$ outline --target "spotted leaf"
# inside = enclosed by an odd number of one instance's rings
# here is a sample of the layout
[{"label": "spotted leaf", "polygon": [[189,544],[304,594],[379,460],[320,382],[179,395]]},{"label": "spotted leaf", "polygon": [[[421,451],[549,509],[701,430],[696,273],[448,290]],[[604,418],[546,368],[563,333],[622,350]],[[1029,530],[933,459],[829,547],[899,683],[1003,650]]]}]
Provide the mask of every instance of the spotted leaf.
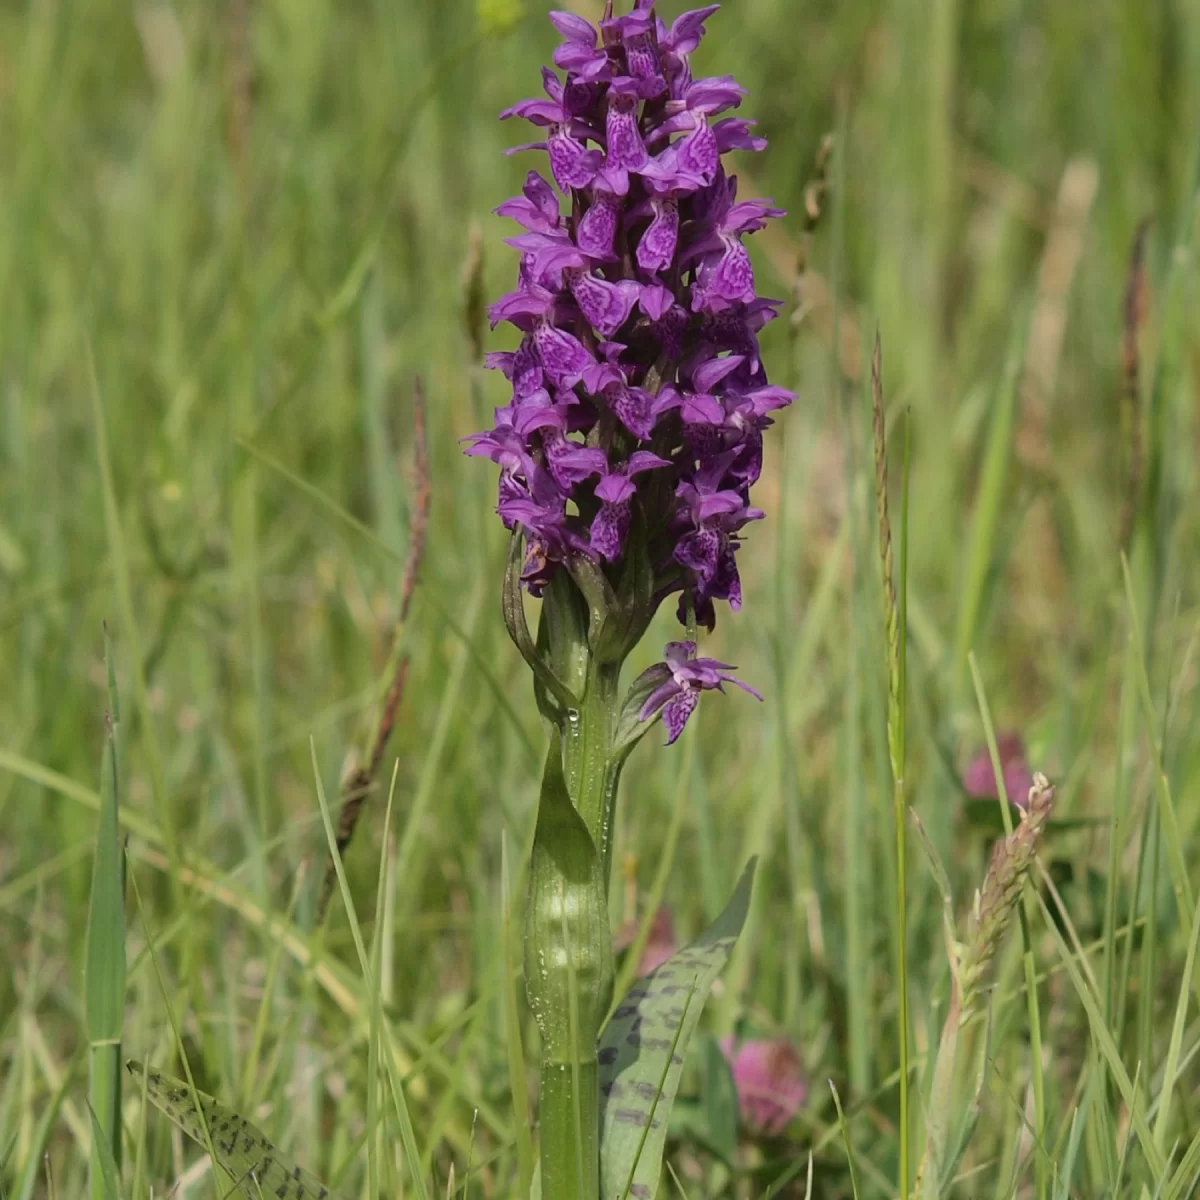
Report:
[{"label": "spotted leaf", "polygon": [[337,1200],[333,1193],[309,1173],[283,1157],[259,1129],[212,1097],[200,1092],[192,1093],[186,1082],[150,1069],[131,1059],[126,1065],[130,1073],[140,1081],[144,1079],[148,1097],[188,1136],[203,1146],[207,1145],[204,1129],[205,1124],[217,1164],[232,1177],[236,1186],[247,1196],[257,1200]]},{"label": "spotted leaf", "polygon": [[723,913],[695,942],[679,951],[645,977],[637,981],[614,1012],[601,1037],[598,1051],[601,1098],[601,1200],[652,1200],[657,1192],[669,1118],[681,1077],[686,1050],[710,990],[727,961],[746,919],[755,864],[751,859]]}]

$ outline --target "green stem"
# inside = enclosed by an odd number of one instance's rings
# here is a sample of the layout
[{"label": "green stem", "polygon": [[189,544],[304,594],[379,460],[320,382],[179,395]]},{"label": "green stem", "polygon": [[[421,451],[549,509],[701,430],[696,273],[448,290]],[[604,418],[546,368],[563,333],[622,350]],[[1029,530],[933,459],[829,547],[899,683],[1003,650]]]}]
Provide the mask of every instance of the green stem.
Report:
[{"label": "green stem", "polygon": [[894,664],[896,701],[895,706],[893,793],[896,846],[897,964],[898,983],[899,1099],[900,1142],[899,1151],[899,1179],[901,1200],[908,1200],[910,1175],[909,1019],[907,958],[906,807],[905,796],[907,708],[907,579],[909,556],[908,531],[911,452],[911,411],[905,411],[897,621],[898,633]]},{"label": "green stem", "polygon": [[898,1006],[897,1017],[899,1052],[899,1180],[901,1200],[907,1200],[910,1176],[909,1155],[909,1025],[907,984],[906,877],[906,858],[905,783],[902,775],[895,778],[893,795],[896,838],[896,901],[898,912],[897,940]]},{"label": "green stem", "polygon": [[599,1130],[598,1067],[594,1058],[586,1062],[561,1063],[544,1061],[542,1065],[540,1092],[541,1193],[548,1200],[599,1200]]},{"label": "green stem", "polygon": [[[620,664],[602,664],[589,655],[578,707],[568,710],[562,722],[561,752],[557,734],[553,735],[540,809],[535,855],[540,841],[544,852],[542,868],[534,867],[526,939],[526,987],[544,1034],[539,1098],[541,1194],[549,1200],[600,1200],[600,1133],[597,1042],[614,986],[606,902],[610,875],[612,832],[619,765],[614,760],[613,745],[617,722]],[[538,891],[539,868],[559,876]],[[551,806],[557,796],[560,806],[557,816]]]},{"label": "green stem", "polygon": [[612,763],[612,751],[618,711],[620,665],[598,664],[594,659],[589,662],[584,692],[579,708],[567,714],[564,731],[564,771],[571,800],[585,823],[596,847],[606,888],[610,880],[612,835],[615,805],[620,766]]}]

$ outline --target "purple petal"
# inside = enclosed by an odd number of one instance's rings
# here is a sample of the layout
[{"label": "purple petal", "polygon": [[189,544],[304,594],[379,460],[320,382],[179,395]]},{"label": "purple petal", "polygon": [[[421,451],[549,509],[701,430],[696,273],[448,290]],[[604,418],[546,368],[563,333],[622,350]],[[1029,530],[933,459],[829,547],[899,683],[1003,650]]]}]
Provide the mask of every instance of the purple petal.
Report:
[{"label": "purple petal", "polygon": [[631,476],[650,470],[671,465],[669,461],[650,451],[642,450],[637,450],[630,457],[626,466],[627,473]]},{"label": "purple petal", "polygon": [[754,415],[759,418],[766,413],[790,405],[796,397],[794,392],[779,386],[767,385],[741,394],[740,399],[743,404],[749,404]]},{"label": "purple petal", "polygon": [[652,411],[656,417],[664,413],[680,407],[683,401],[683,395],[672,385],[668,384],[663,386],[654,398]]},{"label": "purple petal", "polygon": [[727,675],[723,677],[723,682],[732,683],[761,702],[765,699],[758,690],[743,681],[732,676]]},{"label": "purple petal", "polygon": [[677,544],[673,557],[682,565],[696,572],[702,580],[709,580],[716,573],[720,543],[720,538],[716,531],[706,526],[684,535]]},{"label": "purple petal", "polygon": [[697,642],[689,639],[685,640],[681,639],[667,643],[664,649],[664,659],[672,668],[685,664],[695,656],[697,648]]},{"label": "purple petal", "polygon": [[609,387],[625,387],[625,378],[618,367],[608,362],[593,362],[585,371],[582,377],[582,382],[587,391],[594,395],[607,394]]},{"label": "purple petal", "polygon": [[503,152],[506,156],[511,156],[525,151],[536,150],[547,150],[547,142],[543,140],[535,142],[523,143],[506,148]]},{"label": "purple petal", "polygon": [[674,294],[668,287],[660,285],[643,285],[638,303],[642,309],[651,320],[658,321],[670,307],[674,300]]},{"label": "purple petal", "polygon": [[606,169],[618,168],[637,172],[648,160],[648,155],[639,130],[637,120],[637,104],[635,98],[610,91],[606,125]]},{"label": "purple petal", "polygon": [[715,516],[728,513],[735,513],[741,511],[744,507],[741,497],[734,492],[728,491],[720,491],[701,498],[694,510],[698,520],[705,521]]},{"label": "purple petal", "polygon": [[492,329],[503,320],[511,321],[518,316],[542,316],[554,305],[555,299],[554,294],[542,288],[518,290],[507,294],[488,308],[488,314]]},{"label": "purple petal", "polygon": [[662,718],[668,734],[666,745],[672,745],[681,734],[691,713],[695,710],[699,700],[699,692],[682,688],[678,694],[664,705],[662,711]]},{"label": "purple petal", "polygon": [[628,501],[617,503],[605,503],[593,521],[590,533],[590,537],[592,549],[609,561],[615,561],[621,557],[631,518]]},{"label": "purple petal", "polygon": [[726,118],[712,127],[718,149],[722,153],[735,149],[744,149],[758,152],[766,148],[767,142],[765,138],[752,136],[749,131],[754,122],[738,118]]},{"label": "purple petal", "polygon": [[684,97],[687,109],[693,112],[712,115],[740,105],[742,97],[746,94],[746,89],[739,85],[733,77],[727,76],[709,77],[693,81],[685,90]]},{"label": "purple petal", "polygon": [[556,227],[558,217],[548,220],[540,208],[524,197],[515,197],[504,202],[494,210],[496,214],[516,220],[528,230],[546,232]]},{"label": "purple petal", "polygon": [[625,322],[640,292],[640,285],[630,279],[612,283],[595,276],[577,272],[571,277],[569,286],[581,311],[591,324],[603,335],[612,335]]},{"label": "purple petal", "polygon": [[565,426],[565,420],[561,412],[550,400],[548,393],[543,388],[538,390],[514,405],[513,427],[523,438],[537,430],[547,428],[563,430]]},{"label": "purple petal", "polygon": [[748,300],[754,297],[754,281],[753,270],[748,253],[739,242],[730,240],[711,277],[710,287],[717,295],[729,300]]},{"label": "purple petal", "polygon": [[523,190],[524,196],[536,207],[551,226],[558,226],[560,218],[560,213],[558,200],[550,184],[536,171],[530,170],[527,175]]},{"label": "purple petal", "polygon": [[718,425],[722,424],[725,418],[725,411],[718,398],[706,393],[689,393],[682,396],[681,415],[686,422],[699,424]]},{"label": "purple petal", "polygon": [[535,329],[533,336],[546,377],[555,385],[569,385],[579,381],[584,371],[595,361],[583,345],[572,334],[543,323]]},{"label": "purple petal", "polygon": [[733,354],[710,359],[694,369],[692,376],[694,386],[700,391],[709,392],[713,387],[745,362],[744,356]]},{"label": "purple petal", "polygon": [[639,719],[644,721],[650,718],[672,698],[682,691],[681,685],[673,677],[669,677],[650,693],[639,712]]},{"label": "purple petal", "polygon": [[499,115],[502,120],[516,116],[525,119],[538,126],[551,126],[562,121],[564,116],[561,105],[551,100],[544,100],[539,98],[521,101],[502,111]]},{"label": "purple petal", "polygon": [[714,178],[719,162],[719,152],[717,136],[702,117],[699,126],[673,146],[676,153],[676,169],[682,173],[692,175],[708,180]]},{"label": "purple petal", "polygon": [[620,197],[601,188],[593,188],[592,203],[579,222],[576,235],[576,244],[581,251],[591,257],[601,259],[611,259],[613,255],[613,246],[618,220],[622,205]]},{"label": "purple petal", "polygon": [[592,109],[595,108],[600,95],[601,84],[597,82],[584,82],[576,75],[571,75],[564,91],[563,103],[564,111],[571,117],[580,118],[591,114]]},{"label": "purple petal", "polygon": [[654,217],[640,239],[636,253],[638,265],[645,271],[663,271],[670,265],[675,254],[679,227],[678,204],[674,198],[654,198]]},{"label": "purple petal", "polygon": [[694,50],[704,34],[704,21],[719,9],[720,4],[714,4],[699,9],[686,11],[676,18],[664,40],[676,53],[687,54]]},{"label": "purple petal", "polygon": [[596,182],[615,195],[621,197],[627,196],[629,191],[629,171],[623,167],[605,165],[596,176]]},{"label": "purple petal", "polygon": [[722,230],[727,233],[738,233],[753,232],[764,227],[768,219],[778,218],[786,215],[786,210],[776,207],[765,201],[753,200],[736,204],[731,207],[722,222]]},{"label": "purple petal", "polygon": [[610,408],[626,428],[638,438],[649,438],[653,430],[655,413],[653,398],[642,388],[620,386],[605,394]]},{"label": "purple petal", "polygon": [[710,594],[726,599],[733,611],[739,611],[742,605],[742,595],[740,579],[737,568],[733,543],[724,548],[719,560],[717,574],[710,583]]},{"label": "purple petal", "polygon": [[595,491],[596,496],[607,504],[612,505],[619,504],[631,498],[636,493],[636,485],[623,473],[614,472],[604,474],[596,486]]},{"label": "purple petal", "polygon": [[596,29],[584,18],[574,13],[560,10],[552,10],[548,15],[551,22],[563,37],[571,41],[585,44],[590,48],[595,47],[598,35]]},{"label": "purple petal", "polygon": [[544,372],[534,337],[527,336],[513,355],[510,378],[512,382],[514,395],[518,397],[525,397],[535,392],[542,387],[544,380]]},{"label": "purple petal", "polygon": [[556,65],[586,83],[602,81],[610,78],[611,74],[609,59],[603,50],[586,47],[581,43],[568,42],[559,46],[553,53],[553,59]]},{"label": "purple petal", "polygon": [[586,186],[592,181],[603,162],[603,156],[599,150],[588,150],[580,142],[573,138],[560,126],[549,137],[547,144],[552,173],[560,188],[566,191],[571,188],[580,188]]},{"label": "purple petal", "polygon": [[549,471],[558,485],[565,489],[604,471],[608,466],[605,452],[598,448],[581,446],[560,436],[556,438],[545,438],[544,443]]},{"label": "purple petal", "polygon": [[626,61],[630,76],[639,81],[638,94],[647,99],[657,96],[666,90],[667,85],[660,68],[660,57],[652,32],[627,35],[624,42],[626,54]]},{"label": "purple petal", "polygon": [[564,94],[563,86],[556,73],[548,67],[543,66],[541,70],[541,76],[544,90],[549,98],[561,106]]}]

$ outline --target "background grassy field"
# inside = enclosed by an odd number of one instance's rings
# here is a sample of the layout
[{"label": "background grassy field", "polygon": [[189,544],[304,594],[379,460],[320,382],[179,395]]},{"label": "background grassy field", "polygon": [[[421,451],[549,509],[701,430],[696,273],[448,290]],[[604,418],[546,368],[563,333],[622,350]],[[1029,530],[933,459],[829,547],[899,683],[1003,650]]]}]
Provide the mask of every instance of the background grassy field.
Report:
[{"label": "background grassy field", "polygon": [[[113,633],[122,711],[121,797],[145,927],[131,894],[125,1052],[177,1071],[172,1013],[201,1086],[241,1108],[316,1174],[362,1196],[370,1002],[339,899],[322,934],[312,924],[325,849],[312,763],[330,797],[368,744],[386,683],[413,497],[413,374],[425,378],[433,496],[426,559],[402,641],[412,669],[387,763],[397,762],[393,838],[382,846],[383,796],[372,799],[346,862],[351,893],[369,938],[381,859],[388,861],[378,980],[427,1179],[443,1194],[451,1164],[474,1195],[511,1196],[517,1167],[500,949],[502,843],[513,880],[532,828],[542,735],[523,663],[503,632],[498,599],[505,545],[488,464],[463,459],[456,439],[486,424],[505,382],[479,371],[465,314],[464,266],[482,245],[484,295],[506,291],[516,266],[492,207],[514,192],[533,157],[500,154],[527,133],[494,114],[536,88],[554,39],[540,0],[9,1],[0,12],[0,1194],[47,1195],[44,1150],[60,1197],[84,1194],[89,1144],[82,969],[104,718],[103,621]],[[751,241],[761,290],[790,302],[763,340],[768,369],[799,396],[772,432],[758,524],[742,557],[747,604],[705,644],[768,697],[709,697],[681,746],[640,746],[624,775],[614,919],[640,914],[666,855],[666,899],[684,936],[716,915],[750,854],[763,855],[751,920],[706,1024],[793,1038],[811,1080],[809,1103],[784,1138],[743,1144],[733,1173],[686,1141],[674,1160],[687,1195],[759,1196],[815,1152],[815,1196],[850,1195],[851,1180],[826,1079],[843,1097],[862,1195],[884,1195],[896,1171],[894,856],[865,364],[878,326],[889,416],[912,409],[908,795],[949,871],[960,916],[982,878],[988,831],[963,796],[958,772],[984,738],[967,656],[974,650],[996,725],[1023,733],[1033,763],[1059,785],[1050,861],[1101,1005],[1090,1017],[1040,910],[1031,910],[1041,1043],[1031,1047],[1018,936],[1002,955],[978,1128],[955,1195],[1035,1195],[1038,1128],[1049,1164],[1042,1195],[1189,1195],[1200,1127],[1200,1017],[1187,995],[1200,796],[1194,640],[1198,625],[1200,9],[1195,3],[732,0],[710,23],[697,71],[736,74],[770,149],[739,164],[746,195],[771,194],[793,215]],[[916,850],[909,865],[914,1088],[923,1095],[949,977],[936,885]],[[220,1194],[222,1188],[127,1088],[126,1193]],[[1122,404],[1126,277],[1137,226],[1149,217],[1137,400]],[[825,133],[839,137],[823,214],[799,280],[804,185]],[[387,1195],[414,1193],[387,1124]],[[1136,1126],[1164,1111],[1154,1166]],[[674,630],[664,613],[642,649],[648,662]],[[1132,515],[1129,589],[1119,561],[1124,514]],[[1041,1122],[1030,1095],[1035,1056],[1045,1068]],[[144,948],[152,931],[165,990]],[[1137,1093],[1122,1094],[1113,1051]]]}]

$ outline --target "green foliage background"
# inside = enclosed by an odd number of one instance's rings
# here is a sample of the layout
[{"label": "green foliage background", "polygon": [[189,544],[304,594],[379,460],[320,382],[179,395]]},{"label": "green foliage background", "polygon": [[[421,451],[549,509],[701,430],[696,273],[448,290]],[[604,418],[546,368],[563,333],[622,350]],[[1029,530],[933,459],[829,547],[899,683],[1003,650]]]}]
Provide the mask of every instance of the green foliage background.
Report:
[{"label": "green foliage background", "polygon": [[[403,643],[413,662],[391,754],[399,764],[380,979],[425,1166],[443,1189],[451,1161],[483,1163],[477,1193],[506,1196],[516,1173],[499,936],[502,838],[514,863],[531,835],[542,742],[526,670],[504,634],[498,605],[505,546],[488,465],[462,458],[458,438],[486,424],[505,382],[477,370],[465,315],[464,269],[480,236],[486,297],[511,287],[516,258],[490,209],[515,191],[534,157],[501,154],[527,133],[495,112],[534,91],[555,39],[541,3],[452,0],[8,0],[0,9],[0,962],[0,1179],[10,1188],[46,1142],[59,1195],[82,1194],[91,1130],[81,1073],[51,1121],[39,1121],[87,1048],[80,982],[105,702],[101,622],[113,628],[123,701],[122,795],[131,860],[168,987],[163,997],[131,914],[125,1049],[170,1067],[172,1006],[201,1086],[257,1118],[316,1174],[362,1187],[354,1149],[365,1122],[367,1002],[342,908],[316,937],[310,913],[325,854],[308,741],[330,797],[370,737],[383,687],[412,507],[412,375],[425,377],[433,496],[428,552]],[[825,1196],[850,1186],[825,1078],[836,1079],[869,1195],[895,1175],[894,912],[881,624],[864,377],[871,336],[880,329],[889,413],[912,408],[909,796],[951,873],[961,912],[982,877],[986,843],[957,778],[983,737],[965,656],[975,650],[997,724],[1023,732],[1034,764],[1060,784],[1051,857],[1093,973],[1116,985],[1104,1014],[1128,1069],[1154,1101],[1183,976],[1186,942],[1157,825],[1153,745],[1160,747],[1189,872],[1196,878],[1200,788],[1196,679],[1200,329],[1196,269],[1200,140],[1200,7],[1188,0],[1040,4],[1025,0],[730,0],[695,59],[698,73],[735,73],[770,149],[739,164],[744,195],[772,194],[792,216],[751,241],[761,291],[796,301],[763,338],[771,376],[799,393],[773,433],[758,502],[768,511],[742,555],[747,604],[705,643],[769,698],[707,697],[689,747],[640,746],[626,771],[618,851],[644,894],[666,844],[675,856],[665,895],[686,934],[718,913],[750,854],[763,855],[752,915],[707,1024],[787,1034],[800,1048],[813,1082],[808,1108],[783,1142],[746,1147],[733,1182],[685,1146],[690,1195],[755,1195],[814,1146]],[[1020,1130],[1030,1065],[1018,951],[1002,964],[990,1069],[962,1195],[1025,1193],[1033,1162]],[[1042,925],[1035,929],[1052,1154],[1060,1156],[1094,1056],[1083,1011]],[[1134,440],[1120,412],[1122,312],[1133,235],[1150,218],[1138,425],[1144,450],[1130,561],[1141,630],[1133,628],[1118,557]],[[939,1029],[948,987],[939,896],[913,856],[910,949],[917,1068]],[[1090,1106],[1071,1195],[1106,1195],[1127,1123],[1117,1093]],[[176,1178],[168,1136],[127,1095],[128,1178],[162,1187]],[[824,133],[839,134],[826,207],[797,292],[804,189]],[[372,925],[383,802],[373,803],[347,859],[355,906]],[[1200,1123],[1196,1069],[1182,1073],[1165,1148],[1191,1144]],[[1143,917],[1131,963],[1120,937],[1102,940],[1110,896],[1119,921]],[[1153,715],[1140,708],[1133,643],[1145,648]],[[643,649],[648,662],[677,628],[664,612]],[[680,786],[686,806],[677,842],[667,831]],[[1194,1008],[1183,1027],[1185,1056],[1200,1039]]]}]

